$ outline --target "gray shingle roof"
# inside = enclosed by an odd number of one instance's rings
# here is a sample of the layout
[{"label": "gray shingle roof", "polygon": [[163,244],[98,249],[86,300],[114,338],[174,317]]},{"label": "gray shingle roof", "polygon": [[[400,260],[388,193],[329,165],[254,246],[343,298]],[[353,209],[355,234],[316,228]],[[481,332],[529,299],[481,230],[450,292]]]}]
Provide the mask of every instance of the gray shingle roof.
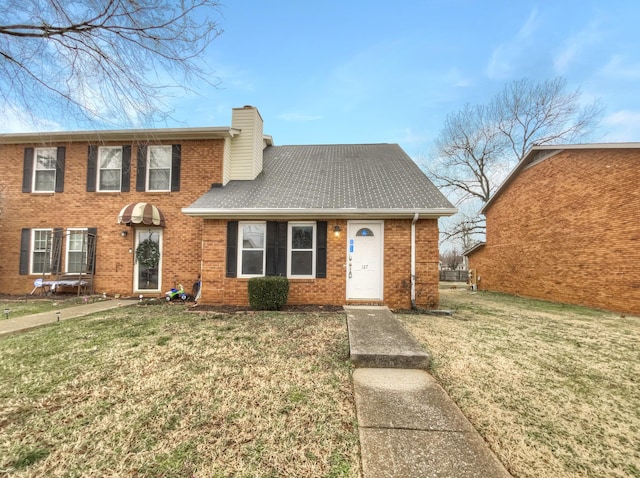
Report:
[{"label": "gray shingle roof", "polygon": [[219,213],[227,212],[256,211],[291,213],[302,210],[323,211],[334,214],[340,212],[364,213],[368,211],[405,212],[428,212],[434,215],[451,215],[456,211],[451,204],[403,150],[396,144],[363,144],[359,145],[326,145],[270,146],[263,151],[263,171],[254,181],[231,181],[223,187],[214,187],[183,211],[187,214],[212,217]]}]

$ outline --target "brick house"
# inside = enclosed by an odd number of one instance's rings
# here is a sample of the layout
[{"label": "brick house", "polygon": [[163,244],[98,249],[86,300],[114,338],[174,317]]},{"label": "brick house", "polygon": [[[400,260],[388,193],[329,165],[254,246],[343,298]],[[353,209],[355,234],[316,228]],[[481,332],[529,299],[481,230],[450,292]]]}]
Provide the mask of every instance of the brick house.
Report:
[{"label": "brick house", "polygon": [[481,211],[486,217],[487,231],[485,243],[479,244],[468,251],[469,268],[475,271],[479,289],[496,291],[635,314],[640,314],[640,277],[637,260],[640,254],[640,143],[535,146],[516,167]]},{"label": "brick house", "polygon": [[8,166],[0,179],[0,239],[3,247],[0,262],[0,293],[20,294],[70,286],[72,290],[130,296],[164,296],[164,292],[182,282],[187,290],[201,277],[201,304],[247,305],[247,279],[263,275],[286,275],[290,280],[289,304],[383,303],[400,309],[415,305],[434,306],[438,300],[438,218],[456,211],[399,146],[394,144],[275,146],[270,136],[263,135],[263,120],[255,107],[233,108],[231,127],[0,134],[0,161]]}]

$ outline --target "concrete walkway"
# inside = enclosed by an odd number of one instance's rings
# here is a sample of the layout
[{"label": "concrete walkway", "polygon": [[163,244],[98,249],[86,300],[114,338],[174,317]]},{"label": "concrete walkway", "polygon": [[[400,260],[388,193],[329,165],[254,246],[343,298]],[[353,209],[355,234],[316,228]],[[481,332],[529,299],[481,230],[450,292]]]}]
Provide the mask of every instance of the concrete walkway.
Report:
[{"label": "concrete walkway", "polygon": [[[34,328],[53,323],[58,322],[57,309],[52,311],[0,320],[0,337],[15,333],[33,329]],[[59,309],[60,314],[59,321],[83,316],[107,310],[136,304],[139,301],[131,299],[111,299],[97,301],[89,304],[85,304]]]},{"label": "concrete walkway", "polygon": [[464,415],[446,393],[427,372],[429,357],[422,347],[386,307],[359,307],[345,306],[352,360],[356,368],[353,375],[355,399],[360,436],[363,478],[423,477],[454,478],[507,478],[511,477]]}]

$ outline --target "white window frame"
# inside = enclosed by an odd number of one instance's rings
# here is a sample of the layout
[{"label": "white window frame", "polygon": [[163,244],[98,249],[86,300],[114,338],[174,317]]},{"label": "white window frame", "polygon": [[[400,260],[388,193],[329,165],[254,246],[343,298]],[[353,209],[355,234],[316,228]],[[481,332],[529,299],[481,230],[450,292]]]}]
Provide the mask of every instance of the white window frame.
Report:
[{"label": "white window frame", "polygon": [[[80,252],[83,253],[82,258],[83,263],[86,267],[87,262],[88,228],[69,228],[66,232],[65,259],[65,273],[72,274],[78,274],[86,272],[81,268],[81,271],[70,271],[69,268],[70,263],[69,256],[71,252],[76,253]],[[71,239],[73,234],[74,236],[77,232],[83,234],[84,250],[71,250]]]},{"label": "white window frame", "polygon": [[[240,221],[238,224],[238,249],[237,266],[238,272],[237,276],[240,278],[264,277],[266,273],[266,257],[267,231],[266,222],[262,221]],[[262,274],[243,274],[243,264],[242,260],[244,251],[262,251]],[[244,230],[243,226],[247,225],[262,226],[263,232],[263,248],[244,248]]]},{"label": "white window frame", "polygon": [[[40,147],[38,148],[34,148],[33,166],[32,185],[32,192],[39,193],[51,193],[55,192],[55,188],[57,171],[57,147]],[[48,172],[53,171],[53,185],[52,189],[42,190],[37,189],[37,183],[36,178],[38,172],[44,172]],[[53,168],[45,168],[47,169],[38,168],[38,153],[46,150],[53,151],[54,160],[54,164]]]},{"label": "white window frame", "polygon": [[[288,222],[287,257],[287,278],[300,279],[315,278],[316,274],[316,262],[317,240],[317,222]],[[310,275],[294,275],[292,272],[292,266],[293,262],[292,257],[292,253],[297,251],[304,252],[312,252],[312,271]],[[311,249],[293,249],[293,227],[312,227],[312,245]]]},{"label": "white window frame", "polygon": [[[47,228],[42,228],[38,229],[32,229],[31,233],[30,250],[30,254],[29,258],[30,262],[29,266],[30,274],[34,274],[43,275],[41,274],[49,275],[52,271],[46,271],[46,261],[45,259],[44,266],[45,264],[44,271],[35,271],[34,266],[35,265],[34,256],[37,253],[41,254],[44,253],[46,260],[47,249],[48,247],[49,259],[49,265],[51,262],[51,257],[53,241],[53,229]],[[43,232],[48,233],[48,239],[44,249],[36,249],[36,234]]]},{"label": "white window frame", "polygon": [[[120,192],[122,188],[122,168],[123,150],[122,146],[101,146],[98,148],[97,169],[97,192]],[[103,189],[101,183],[102,171],[115,171],[115,168],[102,168],[102,163],[101,159],[104,152],[109,150],[120,150],[120,164],[118,170],[118,179],[119,183],[117,189]]]},{"label": "white window frame", "polygon": [[[153,192],[167,192],[171,191],[171,179],[172,169],[173,149],[172,145],[156,145],[147,147],[146,180],[146,191]],[[169,156],[169,163],[168,168],[153,168],[153,170],[168,170],[168,178],[167,187],[162,189],[150,189],[150,174],[152,170],[151,165],[151,158],[152,150],[161,149],[168,150]]]}]

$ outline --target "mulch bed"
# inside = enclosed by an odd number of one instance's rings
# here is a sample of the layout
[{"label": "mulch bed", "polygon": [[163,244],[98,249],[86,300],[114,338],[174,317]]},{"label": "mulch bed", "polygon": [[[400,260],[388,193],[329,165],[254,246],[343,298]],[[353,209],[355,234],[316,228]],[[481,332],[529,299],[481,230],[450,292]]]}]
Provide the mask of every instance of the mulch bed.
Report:
[{"label": "mulch bed", "polygon": [[[257,312],[257,311],[248,306],[233,306],[199,304],[189,308],[190,311],[201,312],[210,312],[230,314],[243,313]],[[333,313],[338,312],[343,312],[344,310],[341,306],[329,305],[284,305],[278,312],[306,313],[329,312]]]}]

